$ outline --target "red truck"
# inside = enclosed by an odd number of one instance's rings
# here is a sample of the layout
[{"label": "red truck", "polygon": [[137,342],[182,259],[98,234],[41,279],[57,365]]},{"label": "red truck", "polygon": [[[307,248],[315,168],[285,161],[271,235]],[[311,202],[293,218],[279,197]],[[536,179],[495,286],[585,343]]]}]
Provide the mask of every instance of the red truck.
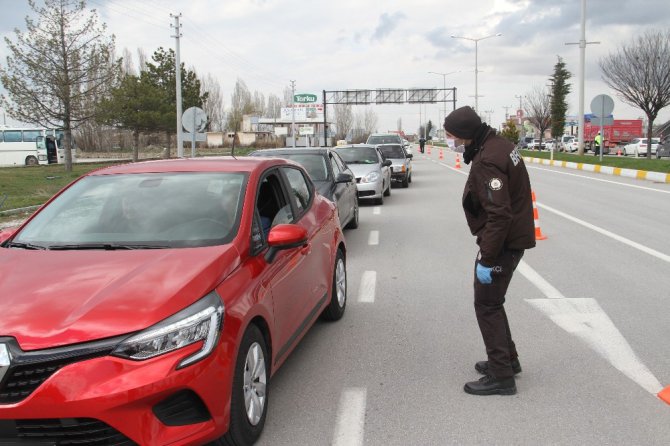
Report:
[{"label": "red truck", "polygon": [[[618,120],[614,119],[612,125],[604,126],[604,144],[605,148],[612,148],[618,145],[629,143],[634,138],[643,136],[643,124],[641,119]],[[584,133],[584,140],[587,146],[592,147],[594,139],[597,134],[600,130],[600,126],[592,125],[590,121],[585,120]]]}]

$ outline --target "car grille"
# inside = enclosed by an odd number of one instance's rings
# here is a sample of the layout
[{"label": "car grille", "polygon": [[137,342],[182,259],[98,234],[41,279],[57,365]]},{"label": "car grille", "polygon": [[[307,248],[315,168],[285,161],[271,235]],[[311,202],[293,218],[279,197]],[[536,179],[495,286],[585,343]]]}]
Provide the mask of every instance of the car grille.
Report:
[{"label": "car grille", "polygon": [[67,446],[73,445],[82,446],[131,446],[136,444],[121,433],[105,423],[95,419],[79,418],[62,419],[0,420],[0,444],[25,445],[35,446],[44,445]]},{"label": "car grille", "polygon": [[0,338],[0,342],[5,343],[11,352],[11,362],[0,385],[0,405],[17,403],[26,398],[59,369],[73,363],[97,357],[108,355],[123,337],[65,347],[27,352],[22,351],[14,338]]}]

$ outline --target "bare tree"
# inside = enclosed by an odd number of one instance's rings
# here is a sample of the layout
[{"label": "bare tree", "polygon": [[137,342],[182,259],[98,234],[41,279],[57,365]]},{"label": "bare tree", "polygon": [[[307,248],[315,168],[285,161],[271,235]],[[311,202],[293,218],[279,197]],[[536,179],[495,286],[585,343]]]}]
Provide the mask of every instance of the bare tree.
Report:
[{"label": "bare tree", "polygon": [[266,114],[268,118],[272,118],[276,119],[281,117],[281,110],[282,104],[280,98],[274,94],[269,94],[267,101]]},{"label": "bare tree", "polygon": [[147,56],[143,48],[139,48],[137,49],[138,61],[138,69],[140,73],[147,70]]},{"label": "bare tree", "polygon": [[399,117],[397,120],[397,128],[398,132],[402,131],[403,130],[402,123],[402,118]]},{"label": "bare tree", "polygon": [[253,112],[257,114],[261,117],[265,115],[265,106],[266,104],[264,94],[254,90],[252,102],[253,106]]},{"label": "bare tree", "polygon": [[550,96],[545,90],[545,89],[539,86],[534,86],[530,92],[526,93],[525,108],[525,112],[528,117],[528,119],[539,132],[540,134],[540,146],[541,148],[544,132],[551,126],[551,115]]},{"label": "bare tree", "polygon": [[207,100],[203,103],[203,108],[207,115],[209,120],[209,126],[211,131],[223,131],[225,126],[224,117],[224,106],[222,89],[218,80],[212,74],[207,74],[201,83],[201,90],[203,95],[206,91],[208,93]]},{"label": "bare tree", "polygon": [[616,91],[619,97],[625,102],[633,106],[638,107],[646,114],[648,122],[647,133],[647,158],[651,156],[651,141],[654,121],[658,115],[659,111],[670,104],[670,30],[663,31],[650,31],[637,38],[631,43],[623,46],[615,53],[611,53],[598,62],[603,73],[603,80],[611,88]]},{"label": "bare tree", "polygon": [[9,95],[0,97],[0,103],[15,119],[47,127],[62,127],[65,135],[65,171],[72,171],[72,130],[92,118],[95,109],[87,106],[91,97],[101,97],[115,85],[121,69],[121,59],[114,60],[114,36],[105,36],[105,25],[99,25],[96,11],[86,12],[85,1],[67,0],[44,0],[44,7],[38,7],[34,0],[28,1],[37,18],[26,17],[26,32],[15,29],[16,41],[4,38],[10,53],[5,67],[0,67],[0,80]]},{"label": "bare tree", "polygon": [[122,75],[133,75],[137,74],[134,69],[132,58],[132,54],[128,48],[124,48],[123,52],[122,61]]},{"label": "bare tree", "polygon": [[337,131],[336,136],[336,140],[345,139],[347,135],[351,130],[353,126],[354,118],[352,108],[350,105],[342,104],[336,104],[334,107],[335,123]]},{"label": "bare tree", "polygon": [[366,134],[366,138],[370,134],[376,131],[378,123],[378,117],[372,107],[366,107],[363,116],[363,128]]},{"label": "bare tree", "polygon": [[253,112],[253,105],[250,93],[245,83],[240,79],[238,79],[231,97],[231,111],[228,113],[227,128],[237,133],[241,128],[242,121],[244,115]]}]

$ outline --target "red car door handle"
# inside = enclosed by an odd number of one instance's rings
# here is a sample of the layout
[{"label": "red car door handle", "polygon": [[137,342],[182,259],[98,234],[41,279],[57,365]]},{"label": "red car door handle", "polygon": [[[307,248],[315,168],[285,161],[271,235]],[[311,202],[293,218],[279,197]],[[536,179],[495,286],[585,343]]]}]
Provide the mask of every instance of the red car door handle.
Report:
[{"label": "red car door handle", "polygon": [[303,255],[308,255],[311,251],[311,244],[309,243],[305,244],[300,250],[300,253]]}]

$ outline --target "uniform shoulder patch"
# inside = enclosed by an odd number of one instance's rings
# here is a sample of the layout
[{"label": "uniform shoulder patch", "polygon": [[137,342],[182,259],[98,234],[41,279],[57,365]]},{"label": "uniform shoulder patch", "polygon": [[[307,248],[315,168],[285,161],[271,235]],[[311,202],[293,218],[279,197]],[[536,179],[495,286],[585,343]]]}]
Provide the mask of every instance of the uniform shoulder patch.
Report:
[{"label": "uniform shoulder patch", "polygon": [[501,189],[503,185],[502,181],[498,178],[492,178],[489,182],[489,184],[488,185],[491,190],[496,191]]}]

